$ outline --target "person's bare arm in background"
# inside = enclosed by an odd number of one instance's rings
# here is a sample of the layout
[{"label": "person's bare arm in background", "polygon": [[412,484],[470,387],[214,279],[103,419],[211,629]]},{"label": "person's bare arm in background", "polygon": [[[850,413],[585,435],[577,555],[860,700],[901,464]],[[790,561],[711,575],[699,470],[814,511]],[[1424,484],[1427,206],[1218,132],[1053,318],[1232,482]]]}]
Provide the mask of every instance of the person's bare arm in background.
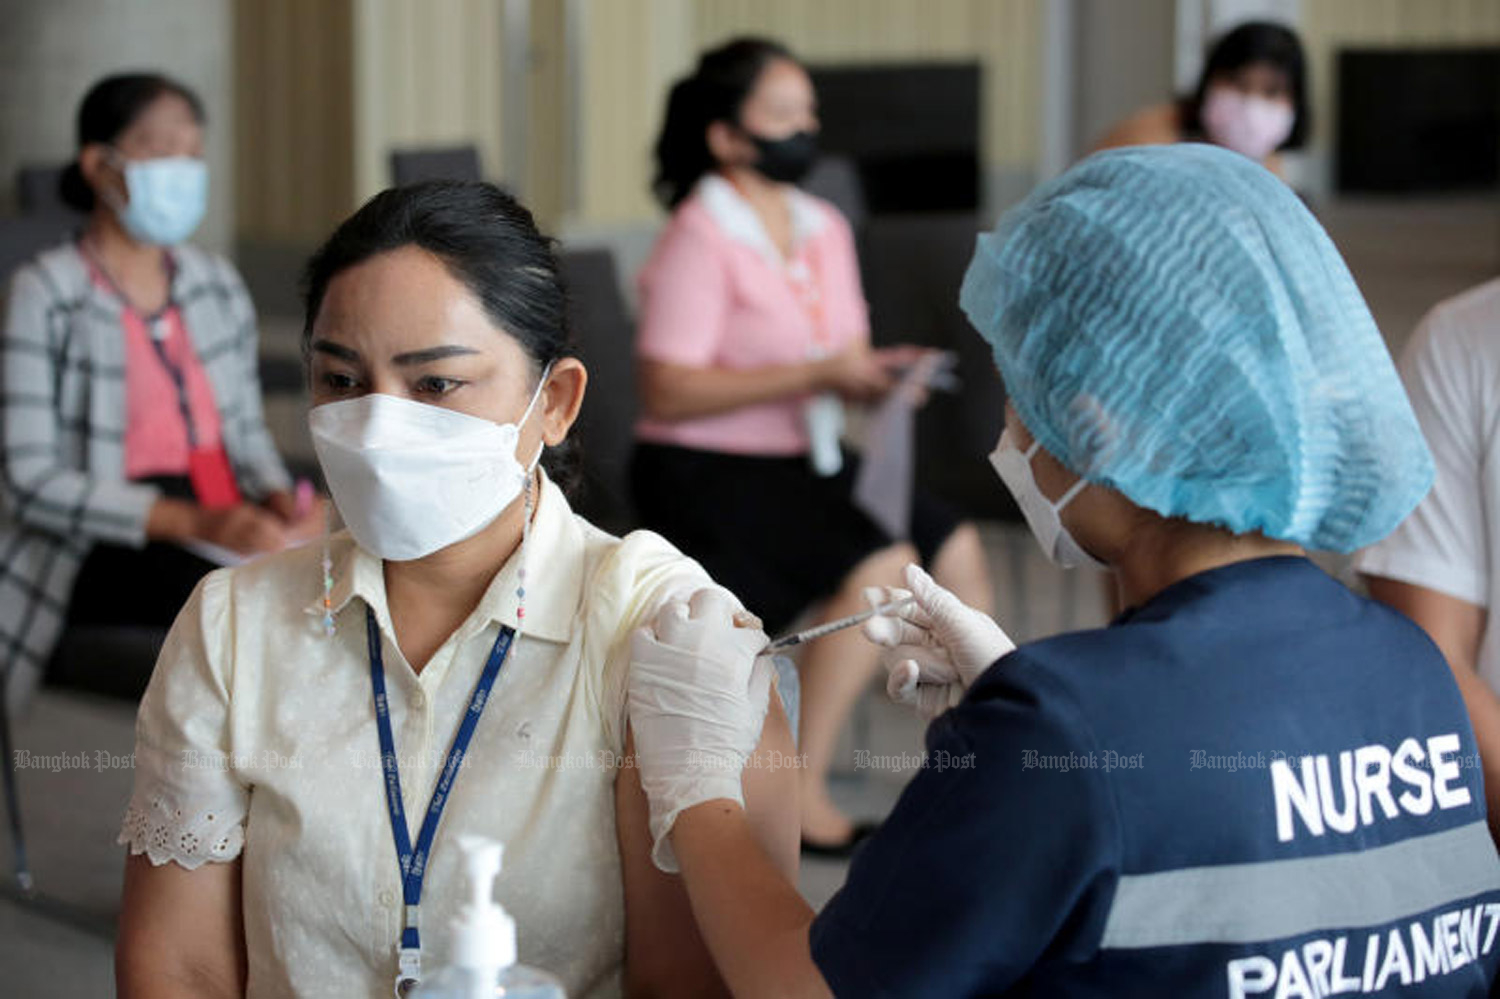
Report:
[{"label": "person's bare arm in background", "polygon": [[716,367],[694,367],[638,358],[638,390],[643,411],[652,418],[669,421],[684,420],[730,412],[751,405],[822,391],[832,391],[852,401],[868,401],[879,398],[896,383],[891,370],[911,364],[924,352],[922,347],[902,346],[876,349],[860,343],[821,360],[745,370]]},{"label": "person's bare arm in background", "polygon": [[1372,597],[1405,614],[1425,630],[1447,659],[1465,702],[1481,756],[1492,837],[1500,844],[1500,699],[1477,673],[1478,655],[1487,625],[1487,612],[1485,608],[1429,588],[1378,576],[1365,576]]},{"label": "person's bare arm in background", "polygon": [[1492,592],[1493,550],[1488,540],[1499,525],[1500,504],[1487,473],[1497,398],[1493,391],[1500,358],[1492,333],[1498,299],[1481,287],[1437,305],[1419,322],[1397,363],[1409,399],[1432,456],[1434,473],[1431,489],[1412,513],[1389,535],[1361,554],[1357,566],[1373,597],[1406,615],[1426,631],[1447,660],[1466,704],[1481,758],[1492,835],[1500,843],[1500,699],[1479,672]]}]

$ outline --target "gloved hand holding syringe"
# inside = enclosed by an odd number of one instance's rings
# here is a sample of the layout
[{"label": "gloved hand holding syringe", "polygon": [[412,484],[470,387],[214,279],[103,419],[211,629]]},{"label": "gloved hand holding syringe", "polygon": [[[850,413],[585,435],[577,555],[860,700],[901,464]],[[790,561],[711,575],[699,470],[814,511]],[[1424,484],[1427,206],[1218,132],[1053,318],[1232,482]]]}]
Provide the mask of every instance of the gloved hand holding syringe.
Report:
[{"label": "gloved hand holding syringe", "polygon": [[[877,586],[865,590],[871,609],[770,641],[759,654],[765,656],[862,623],[867,639],[885,648],[903,653],[888,663],[887,691],[892,700],[909,705],[930,720],[956,703],[981,672],[1016,645],[988,615],[967,606],[914,564],[903,574],[910,589]],[[760,621],[743,610],[734,617],[739,627],[759,628]]]}]

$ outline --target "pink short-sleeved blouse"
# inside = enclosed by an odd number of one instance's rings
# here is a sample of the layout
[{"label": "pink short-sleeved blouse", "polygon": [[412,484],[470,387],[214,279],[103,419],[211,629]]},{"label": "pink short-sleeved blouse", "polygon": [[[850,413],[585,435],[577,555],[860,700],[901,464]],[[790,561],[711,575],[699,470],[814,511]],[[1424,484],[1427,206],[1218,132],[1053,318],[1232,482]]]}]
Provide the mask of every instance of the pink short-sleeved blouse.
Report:
[{"label": "pink short-sleeved blouse", "polygon": [[[672,215],[640,277],[640,310],[636,350],[640,358],[689,367],[718,367],[741,370],[796,363],[868,340],[869,326],[852,235],[847,223],[834,206],[797,190],[790,193],[796,251],[789,260],[776,248],[753,209],[727,180],[711,173]],[[731,412],[672,422],[643,418],[636,425],[638,440],[727,453],[782,456],[806,453],[809,444],[802,417],[803,398],[790,398],[743,407]]]}]

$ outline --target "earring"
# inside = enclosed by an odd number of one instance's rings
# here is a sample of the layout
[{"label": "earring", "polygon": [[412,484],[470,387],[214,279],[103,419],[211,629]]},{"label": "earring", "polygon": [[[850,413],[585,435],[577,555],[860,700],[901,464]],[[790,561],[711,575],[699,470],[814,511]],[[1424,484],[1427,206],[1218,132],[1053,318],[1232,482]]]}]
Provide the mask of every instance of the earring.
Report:
[{"label": "earring", "polygon": [[534,509],[534,475],[527,474],[523,488],[523,535],[520,550],[520,562],[518,570],[517,605],[516,617],[518,631],[524,622],[528,549],[530,525]]},{"label": "earring", "polygon": [[322,548],[321,561],[323,592],[322,603],[322,625],[325,636],[332,636],[335,632],[335,624],[332,609],[332,591],[333,587],[332,564],[330,548],[331,524],[331,504],[325,504],[325,513],[322,538]]}]

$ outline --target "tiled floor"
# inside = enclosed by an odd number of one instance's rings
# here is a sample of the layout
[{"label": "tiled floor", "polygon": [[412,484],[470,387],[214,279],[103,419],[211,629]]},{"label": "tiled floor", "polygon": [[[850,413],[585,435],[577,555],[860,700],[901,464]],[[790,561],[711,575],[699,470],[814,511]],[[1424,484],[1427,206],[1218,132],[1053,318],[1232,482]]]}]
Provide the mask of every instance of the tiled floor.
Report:
[{"label": "tiled floor", "polygon": [[[132,709],[44,691],[15,732],[15,747],[22,755],[22,793],[37,884],[50,900],[45,910],[14,902],[8,872],[0,876],[0,994],[31,999],[111,995],[111,929],[118,902],[121,850],[112,843],[129,788],[130,773],[125,763],[132,745]],[[1330,206],[1321,212],[1366,293],[1387,340],[1398,350],[1418,317],[1437,300],[1500,272],[1500,214],[1493,203],[1469,199],[1413,205],[1401,202]],[[1099,587],[1089,576],[1060,573],[1042,559],[1024,529],[989,524],[984,533],[998,589],[997,618],[1019,640],[1103,622]],[[884,815],[899,795],[907,774],[853,767],[854,734],[845,739],[845,766],[835,781],[835,798],[855,816],[873,818]],[[852,730],[875,757],[919,752],[922,726],[873,691],[862,704]],[[290,454],[308,456],[303,406],[295,397],[281,397],[268,403],[268,419]],[[822,904],[842,883],[845,864],[811,861],[804,864],[800,886],[813,904]],[[296,354],[295,322],[268,323],[267,349],[281,357]],[[9,836],[0,830],[0,858],[9,858]]]},{"label": "tiled floor", "polygon": [[0,961],[20,978],[15,992],[0,990],[17,997],[112,996],[112,936],[120,889],[123,850],[113,844],[131,785],[129,759],[133,746],[133,707],[117,702],[94,701],[77,695],[42,692],[14,733],[14,750],[22,767],[18,776],[32,870],[45,903],[17,904],[10,874],[11,841],[8,825],[0,839],[0,856],[4,856],[4,896],[0,900]]}]

